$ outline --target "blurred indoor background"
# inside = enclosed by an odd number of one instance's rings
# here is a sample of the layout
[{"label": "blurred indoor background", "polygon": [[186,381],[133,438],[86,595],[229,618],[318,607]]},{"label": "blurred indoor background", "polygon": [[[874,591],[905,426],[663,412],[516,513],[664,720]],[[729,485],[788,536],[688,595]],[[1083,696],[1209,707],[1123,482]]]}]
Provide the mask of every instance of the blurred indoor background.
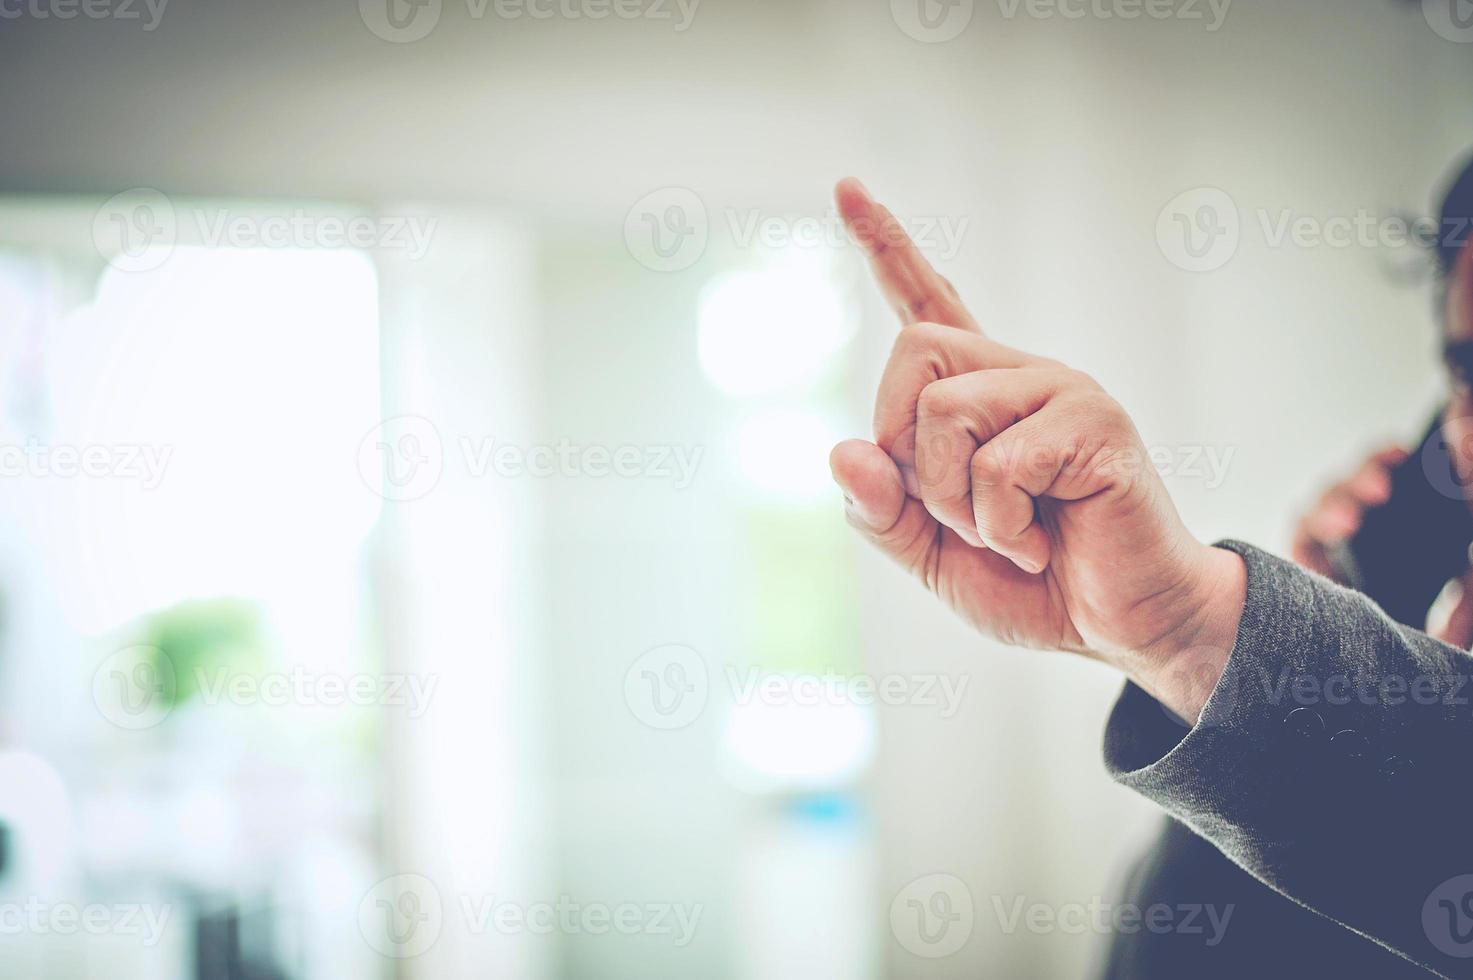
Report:
[{"label": "blurred indoor background", "polygon": [[1104,774],[1099,735],[1120,680],[1100,667],[983,642],[848,532],[825,459],[834,440],[869,433],[870,398],[896,328],[836,225],[829,187],[851,172],[893,206],[994,336],[1091,371],[1130,409],[1194,532],[1283,548],[1291,517],[1324,478],[1385,438],[1412,438],[1438,400],[1429,262],[1396,224],[1427,212],[1446,168],[1473,142],[1473,13],[1462,0],[781,0],[0,0],[0,852],[0,976],[22,978],[732,978],[1086,977],[1108,935],[1059,912],[1108,901],[1159,816]]}]

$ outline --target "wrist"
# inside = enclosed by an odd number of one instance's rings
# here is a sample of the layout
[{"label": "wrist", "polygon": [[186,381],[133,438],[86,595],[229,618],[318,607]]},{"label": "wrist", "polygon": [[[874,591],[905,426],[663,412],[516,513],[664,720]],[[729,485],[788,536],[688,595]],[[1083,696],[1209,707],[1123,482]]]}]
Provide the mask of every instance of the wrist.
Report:
[{"label": "wrist", "polygon": [[1178,601],[1183,614],[1177,625],[1134,659],[1126,671],[1130,678],[1187,722],[1195,723],[1225,668],[1233,648],[1246,599],[1246,566],[1238,553],[1204,545],[1202,557]]}]

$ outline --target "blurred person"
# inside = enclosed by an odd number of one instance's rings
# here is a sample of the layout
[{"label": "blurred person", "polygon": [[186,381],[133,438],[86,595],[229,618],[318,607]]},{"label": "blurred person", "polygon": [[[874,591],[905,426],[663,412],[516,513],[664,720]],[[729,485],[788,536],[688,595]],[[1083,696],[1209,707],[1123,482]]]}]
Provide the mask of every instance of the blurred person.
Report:
[{"label": "blurred person", "polygon": [[[1112,777],[1158,804],[1171,817],[1131,876],[1119,904],[1097,911],[1113,937],[1103,974],[1111,980],[1198,977],[1354,977],[1473,976],[1473,707],[1473,573],[1466,572],[1469,513],[1462,487],[1473,473],[1473,253],[1466,245],[1473,195],[1473,163],[1453,183],[1442,207],[1438,246],[1451,400],[1429,437],[1446,441],[1458,485],[1451,510],[1409,498],[1414,459],[1404,449],[1383,449],[1321,498],[1295,531],[1294,565],[1238,540],[1205,545],[1186,530],[1128,415],[1092,378],[1065,365],[990,341],[947,281],[934,271],[890,214],[854,179],[839,183],[837,204],[903,326],[878,386],[874,442],[844,441],[830,455],[850,523],[980,631],[1009,644],[1075,653],[1116,667],[1127,681],[1105,731],[1105,758]],[[1353,547],[1374,517],[1401,564],[1378,570],[1389,596],[1405,603],[1406,582],[1428,579],[1420,549],[1461,548],[1462,583],[1449,588],[1432,622],[1396,622],[1369,596],[1342,583],[1377,570],[1355,566],[1380,552]]]}]

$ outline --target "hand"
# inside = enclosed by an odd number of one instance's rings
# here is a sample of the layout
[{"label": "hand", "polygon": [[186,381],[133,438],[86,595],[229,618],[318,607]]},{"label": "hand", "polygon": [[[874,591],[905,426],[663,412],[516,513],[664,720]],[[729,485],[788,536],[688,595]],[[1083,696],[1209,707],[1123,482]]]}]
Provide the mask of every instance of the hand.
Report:
[{"label": "hand", "polygon": [[1296,527],[1291,547],[1292,559],[1305,568],[1331,578],[1337,578],[1330,554],[1335,546],[1347,540],[1360,529],[1366,510],[1385,504],[1391,497],[1391,471],[1408,458],[1408,451],[1393,445],[1370,455],[1351,476],[1337,483],[1324,492]]},{"label": "hand", "polygon": [[1449,581],[1429,611],[1425,631],[1434,638],[1463,650],[1468,650],[1473,644],[1473,568],[1458,578]]},{"label": "hand", "polygon": [[[1009,644],[1078,652],[1119,666],[1184,718],[1196,718],[1212,685],[1202,685],[1203,663],[1214,681],[1232,646],[1244,598],[1246,573],[1237,555],[1199,543],[1183,526],[1126,412],[1093,380],[1054,361],[1008,348],[983,336],[950,283],[935,272],[889,213],[857,181],[845,180],[836,191],[840,214],[869,257],[875,278],[904,324],[878,388],[874,443],[850,439],[832,450],[831,470],[846,495],[849,521],[978,629]],[[1183,653],[1195,661],[1190,672],[1179,669]]]}]

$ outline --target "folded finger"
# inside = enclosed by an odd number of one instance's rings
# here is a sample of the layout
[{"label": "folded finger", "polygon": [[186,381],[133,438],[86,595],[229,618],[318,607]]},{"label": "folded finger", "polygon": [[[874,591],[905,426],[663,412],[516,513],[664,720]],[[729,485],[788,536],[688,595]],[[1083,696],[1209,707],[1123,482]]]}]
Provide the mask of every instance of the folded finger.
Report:
[{"label": "folded finger", "polygon": [[[1023,419],[1041,410],[1069,384],[1072,373],[1051,368],[1014,368],[982,371],[936,381],[924,389],[918,402],[916,433],[916,470],[922,497],[930,513],[969,542],[991,546],[991,539],[1023,532],[1029,521],[1007,531],[978,527],[973,497],[974,454]],[[1027,467],[1028,460],[1008,460],[1008,468]]]},{"label": "folded finger", "polygon": [[984,370],[1038,366],[1057,366],[1056,362],[1027,355],[981,336],[930,323],[918,323],[903,328],[898,336],[878,387],[874,418],[875,440],[899,465],[907,492],[920,497],[920,486],[916,472],[916,442],[917,408],[922,392],[930,385],[940,380]]}]

